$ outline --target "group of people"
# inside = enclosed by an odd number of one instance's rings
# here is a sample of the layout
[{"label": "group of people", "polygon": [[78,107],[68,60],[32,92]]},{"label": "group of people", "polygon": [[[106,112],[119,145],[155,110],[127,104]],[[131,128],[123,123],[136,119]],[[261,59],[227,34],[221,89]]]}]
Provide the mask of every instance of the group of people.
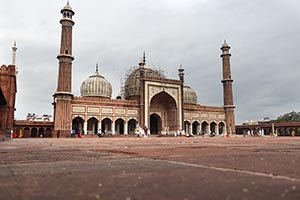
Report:
[{"label": "group of people", "polygon": [[[244,136],[265,136],[264,129],[260,129],[258,130],[249,130],[245,133],[244,131]],[[270,136],[273,136],[273,133],[270,133]]]},{"label": "group of people", "polygon": [[82,134],[80,130],[75,131],[75,129],[72,129],[71,132],[71,137],[78,137],[81,138],[85,136],[83,136],[84,132],[82,130]]},{"label": "group of people", "polygon": [[146,126],[143,128],[139,126],[137,126],[135,132],[135,133],[137,136],[138,137],[146,137],[150,136],[150,131]]}]

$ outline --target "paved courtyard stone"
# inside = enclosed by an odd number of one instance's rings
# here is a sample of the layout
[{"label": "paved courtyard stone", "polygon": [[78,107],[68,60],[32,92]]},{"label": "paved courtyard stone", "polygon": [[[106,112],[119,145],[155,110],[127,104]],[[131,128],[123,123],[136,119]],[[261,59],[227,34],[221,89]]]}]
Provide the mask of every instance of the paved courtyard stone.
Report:
[{"label": "paved courtyard stone", "polygon": [[112,199],[125,200],[158,199],[186,200],[203,199],[300,199],[300,138],[294,137],[233,137],[229,138],[217,137],[212,138],[200,137],[161,138],[157,137],[143,138],[124,137],[120,138],[59,138],[47,139],[43,138],[6,140],[0,143],[0,199],[19,199],[23,200],[32,199]]}]

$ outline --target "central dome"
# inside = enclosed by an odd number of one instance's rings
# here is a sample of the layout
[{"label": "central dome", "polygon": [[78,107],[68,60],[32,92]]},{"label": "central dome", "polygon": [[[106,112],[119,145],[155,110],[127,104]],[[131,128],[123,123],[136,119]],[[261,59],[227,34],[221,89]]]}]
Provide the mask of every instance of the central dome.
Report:
[{"label": "central dome", "polygon": [[111,98],[112,92],[112,88],[110,83],[102,76],[100,74],[98,70],[98,64],[96,67],[96,71],[94,75],[89,76],[89,78],[84,81],[81,86],[81,96],[86,97],[98,97]]},{"label": "central dome", "polygon": [[125,82],[125,88],[124,95],[125,99],[136,96],[139,96],[140,90],[140,74],[141,70],[144,70],[144,77],[147,78],[165,79],[166,78],[164,74],[159,70],[153,69],[146,67],[140,68],[142,67],[137,67],[139,68],[136,68],[130,73]]}]

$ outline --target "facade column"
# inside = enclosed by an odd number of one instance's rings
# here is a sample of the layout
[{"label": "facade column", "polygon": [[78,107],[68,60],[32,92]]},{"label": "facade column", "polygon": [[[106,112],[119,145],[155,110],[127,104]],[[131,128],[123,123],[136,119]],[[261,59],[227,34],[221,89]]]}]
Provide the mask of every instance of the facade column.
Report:
[{"label": "facade column", "polygon": [[190,124],[189,127],[189,133],[191,136],[192,132],[192,124]]},{"label": "facade column", "polygon": [[201,124],[200,124],[198,125],[197,126],[197,134],[198,136],[201,130]]},{"label": "facade column", "polygon": [[225,135],[227,133],[227,129],[226,126],[227,128],[226,123],[223,128],[223,132],[222,135]]},{"label": "facade column", "polygon": [[87,133],[87,121],[84,121],[84,124],[83,129],[85,136]]},{"label": "facade column", "polygon": [[210,135],[210,123],[208,123],[208,125],[206,129],[206,134]]},{"label": "facade column", "polygon": [[111,132],[112,130],[112,135],[115,135],[115,123],[116,122],[112,121]]},{"label": "facade column", "polygon": [[125,120],[124,127],[124,135],[128,135],[128,124]]},{"label": "facade column", "polygon": [[98,124],[98,128],[97,132],[98,134],[98,130],[101,129],[101,132],[103,132],[102,127],[102,121],[99,121]]},{"label": "facade column", "polygon": [[217,123],[216,128],[216,135],[219,135],[219,125]]}]

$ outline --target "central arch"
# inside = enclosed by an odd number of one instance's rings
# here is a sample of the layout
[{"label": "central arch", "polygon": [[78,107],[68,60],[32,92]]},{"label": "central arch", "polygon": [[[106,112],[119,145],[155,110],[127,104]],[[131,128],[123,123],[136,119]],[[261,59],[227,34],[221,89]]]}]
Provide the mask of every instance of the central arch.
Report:
[{"label": "central arch", "polygon": [[150,113],[157,113],[155,114],[151,114],[150,119],[150,130],[151,132],[151,127],[154,128],[153,124],[156,124],[157,130],[156,130],[158,134],[161,134],[161,130],[165,130],[174,132],[178,130],[179,128],[178,112],[176,102],[173,97],[168,94],[167,92],[163,91],[153,96],[150,102]]},{"label": "central arch", "polygon": [[150,133],[153,134],[160,134],[162,130],[162,121],[159,115],[158,115],[154,113],[155,114],[150,115]]}]

